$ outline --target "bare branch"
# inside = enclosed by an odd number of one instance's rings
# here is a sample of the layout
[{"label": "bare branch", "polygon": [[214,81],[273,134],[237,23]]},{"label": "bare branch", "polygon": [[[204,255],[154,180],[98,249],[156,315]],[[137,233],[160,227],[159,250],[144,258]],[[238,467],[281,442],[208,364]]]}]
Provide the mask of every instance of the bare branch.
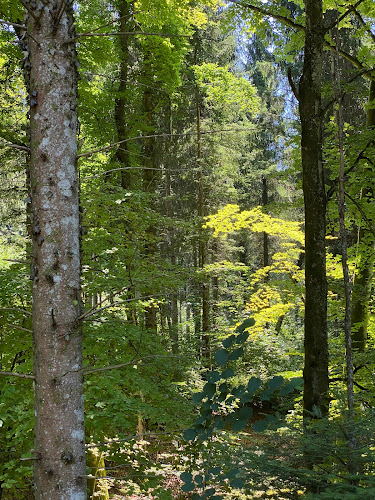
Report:
[{"label": "bare branch", "polygon": [[165,33],[156,33],[158,32],[153,33],[140,31],[132,31],[128,32],[117,32],[99,33],[89,32],[85,33],[77,34],[74,39],[70,40],[71,41],[78,38],[99,36],[100,37],[126,35],[131,36],[129,35],[140,36],[156,36],[172,38],[172,37],[176,38],[191,38],[191,35],[184,35]]},{"label": "bare branch", "polygon": [[185,429],[177,429],[170,431],[165,431],[145,433],[141,434],[129,435],[125,438],[111,439],[107,441],[104,441],[96,443],[87,444],[85,447],[87,448],[91,448],[109,445],[129,441],[143,437],[156,437],[160,435],[169,435],[180,434]]},{"label": "bare branch", "polygon": [[136,297],[128,299],[120,300],[116,302],[113,302],[107,305],[94,310],[90,310],[81,315],[78,319],[78,321],[82,320],[86,320],[87,318],[104,310],[109,308],[118,306],[123,304],[126,303],[139,300],[147,300],[151,298],[155,297],[155,295],[150,296],[138,297]]},{"label": "bare branch", "polygon": [[35,380],[35,377],[33,375],[17,373],[16,372],[0,371],[0,376],[11,376],[21,378],[30,379]]},{"label": "bare branch", "polygon": [[56,29],[58,25],[65,10],[68,4],[68,0],[61,0],[60,6],[59,7],[57,11],[55,20],[54,21],[55,27]]},{"label": "bare branch", "polygon": [[38,18],[33,11],[26,0],[19,0],[20,2],[28,12],[34,19],[36,22],[37,23],[39,24],[39,20]]},{"label": "bare branch", "polygon": [[26,29],[26,27],[27,26],[15,23],[14,23],[0,19],[0,24],[2,24],[10,26],[17,28],[24,29]]},{"label": "bare branch", "polygon": [[[110,144],[110,145],[83,153],[77,155],[77,158],[88,157],[96,153],[106,151],[111,149],[121,144],[131,141],[140,140],[140,139],[159,138],[181,137],[188,136],[195,136],[197,132],[192,132],[190,133],[166,134],[168,133],[161,134],[143,135],[131,138],[129,138]],[[201,134],[203,135],[220,133],[227,132],[246,132],[255,130],[255,128],[248,128],[231,129],[227,129],[215,131],[202,131]]]},{"label": "bare branch", "polygon": [[146,359],[153,358],[180,358],[184,356],[182,355],[151,355],[132,361],[115,365],[114,365],[103,367],[96,368],[87,370],[85,368],[83,371],[83,375],[85,376],[89,374],[111,370],[118,369],[120,369],[127,366],[133,366],[138,364],[144,360]]},{"label": "bare branch", "polygon": [[366,31],[370,36],[372,39],[374,43],[375,41],[375,35],[371,30],[370,28],[366,23],[359,12],[354,8],[353,9],[353,13],[357,18]]},{"label": "bare branch", "polygon": [[[123,167],[115,168],[107,170],[95,175],[86,177],[81,177],[81,180],[87,180],[97,178],[117,171],[132,170],[149,170],[175,172],[181,172],[199,170],[195,168],[187,168],[175,169],[150,167],[139,167],[133,166],[131,167]],[[7,260],[9,259],[4,259]]]},{"label": "bare branch", "polygon": [[28,152],[30,151],[30,148],[26,146],[17,144],[9,143],[5,143],[7,144],[1,144],[0,147],[9,147],[17,149]]},{"label": "bare branch", "polygon": [[33,330],[19,326],[14,324],[8,323],[7,323],[4,325],[12,328],[13,328],[30,333],[33,333]]},{"label": "bare branch", "polygon": [[22,313],[27,315],[32,316],[32,313],[29,311],[23,309],[8,307],[10,308],[4,307],[0,307],[0,311],[13,311]]}]

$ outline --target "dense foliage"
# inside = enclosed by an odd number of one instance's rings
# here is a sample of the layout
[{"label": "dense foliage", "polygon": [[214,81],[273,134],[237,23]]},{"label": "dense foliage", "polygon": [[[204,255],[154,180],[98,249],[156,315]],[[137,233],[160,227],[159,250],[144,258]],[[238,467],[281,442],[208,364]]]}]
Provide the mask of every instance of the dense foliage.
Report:
[{"label": "dense foliage", "polygon": [[[85,385],[85,421],[88,467],[90,498],[117,498],[182,498],[367,499],[374,495],[374,354],[375,324],[373,319],[374,207],[375,110],[374,29],[375,7],[372,1],[324,3],[325,34],[322,79],[323,170],[327,203],[326,221],[327,281],[328,285],[329,411],[326,416],[318,406],[308,413],[303,406],[305,267],[304,215],[300,153],[301,129],[298,114],[298,81],[301,76],[306,27],[304,2],[189,2],[185,0],[99,0],[74,3],[79,64],[79,97],[78,166],[81,211],[83,352]],[[0,1],[0,156],[2,165],[0,175],[0,499],[32,499],[33,429],[33,337],[31,311],[28,139],[27,54],[22,53],[23,2]],[[345,191],[344,231],[340,228],[339,179]],[[345,316],[350,303],[352,351],[348,351]],[[353,361],[354,407],[350,402],[348,356]],[[349,283],[344,278],[342,258],[347,246]],[[340,150],[343,154],[344,176],[340,170]]]}]

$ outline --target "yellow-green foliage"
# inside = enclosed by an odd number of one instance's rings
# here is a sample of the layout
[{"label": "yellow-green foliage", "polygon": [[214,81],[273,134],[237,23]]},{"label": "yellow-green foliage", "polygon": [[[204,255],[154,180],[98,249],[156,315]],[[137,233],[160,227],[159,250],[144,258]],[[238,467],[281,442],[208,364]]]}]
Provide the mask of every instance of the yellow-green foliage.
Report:
[{"label": "yellow-green foliage", "polygon": [[255,113],[259,110],[259,99],[256,94],[256,88],[252,83],[243,77],[239,77],[230,72],[228,67],[221,67],[214,63],[203,63],[205,64],[193,66],[195,76],[198,86],[205,91],[207,102],[210,105],[215,105],[237,107],[240,112],[245,111]]},{"label": "yellow-green foliage", "polygon": [[303,291],[304,273],[297,264],[298,259],[303,249],[304,235],[299,222],[283,220],[262,212],[261,207],[256,207],[252,210],[240,212],[239,206],[231,204],[226,206],[216,214],[208,217],[205,227],[213,229],[215,238],[221,235],[225,238],[228,233],[244,229],[257,233],[267,232],[269,236],[279,237],[281,249],[272,256],[270,265],[259,269],[251,275],[250,286],[251,296],[247,305],[255,322],[255,326],[251,328],[251,333],[261,333],[266,324],[276,324],[279,317],[285,314],[292,308],[303,305]]},{"label": "yellow-green foliage", "polygon": [[[239,206],[234,204],[229,204],[215,214],[207,217],[207,221],[204,227],[210,228],[214,230],[214,236],[225,235],[231,232],[237,231],[241,229],[249,229],[254,232],[265,232],[272,236],[277,236],[283,241],[290,242],[296,242],[303,246],[304,242],[304,234],[301,229],[301,223],[293,221],[289,221],[273,217],[263,212],[260,206],[254,208],[248,211],[244,211],[240,212]],[[289,253],[295,246],[291,243],[289,246]]]}]

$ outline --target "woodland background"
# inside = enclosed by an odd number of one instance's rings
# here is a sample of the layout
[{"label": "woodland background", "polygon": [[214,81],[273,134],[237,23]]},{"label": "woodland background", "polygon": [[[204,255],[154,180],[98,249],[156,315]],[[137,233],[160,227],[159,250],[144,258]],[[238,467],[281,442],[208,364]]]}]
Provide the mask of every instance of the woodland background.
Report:
[{"label": "woodland background", "polygon": [[[374,334],[372,272],[374,257],[374,116],[375,112],[374,29],[375,7],[372,1],[324,2],[325,41],[323,54],[320,116],[323,189],[326,197],[306,200],[306,185],[302,186],[300,105],[311,83],[297,84],[304,70],[306,15],[303,1],[202,3],[177,0],[95,0],[72,4],[76,22],[79,82],[78,170],[81,212],[83,361],[85,368],[85,420],[90,498],[141,498],[180,498],[375,499],[374,464]],[[28,118],[33,102],[24,80],[28,54],[23,52],[19,31],[24,13],[23,2],[0,1],[0,113],[0,242],[0,338],[0,499],[32,499],[33,431],[33,346],[31,308],[28,164]],[[314,211],[324,207],[322,230],[326,252],[327,316],[305,319],[305,203]],[[313,389],[324,402],[310,406],[302,400],[305,349],[317,349],[303,342],[307,320],[314,331],[326,334],[329,359],[321,358],[330,379]]]}]

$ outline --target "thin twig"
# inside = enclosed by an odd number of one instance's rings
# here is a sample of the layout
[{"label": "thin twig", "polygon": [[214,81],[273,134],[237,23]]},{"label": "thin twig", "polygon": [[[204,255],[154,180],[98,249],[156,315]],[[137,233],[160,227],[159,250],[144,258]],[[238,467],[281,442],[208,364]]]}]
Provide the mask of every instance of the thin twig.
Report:
[{"label": "thin twig", "polygon": [[191,38],[191,35],[183,35],[167,33],[159,33],[155,32],[155,33],[139,31],[131,31],[127,32],[118,32],[96,33],[92,32],[82,33],[76,34],[75,38],[69,41],[73,41],[75,39],[85,37],[92,37],[97,36],[101,37],[112,36],[119,36],[124,35],[128,36],[132,35],[137,36],[156,36],[172,38],[172,37],[176,38]]},{"label": "thin twig", "polygon": [[9,147],[17,149],[28,152],[30,151],[30,148],[26,146],[11,143],[7,143],[5,144],[1,144],[0,147]]},{"label": "thin twig", "polygon": [[131,360],[131,361],[124,363],[102,367],[89,369],[86,367],[82,367],[78,369],[74,370],[69,370],[60,375],[55,376],[55,379],[60,379],[71,373],[77,373],[82,372],[84,376],[100,372],[118,369],[128,366],[132,366],[140,364],[144,360],[152,358],[180,358],[184,355],[148,355],[141,358]]},{"label": "thin twig", "polygon": [[34,19],[37,24],[39,24],[39,20],[38,18],[33,11],[31,7],[30,8],[25,0],[19,0],[20,2],[28,12]]},{"label": "thin twig", "polygon": [[[141,436],[139,433],[134,435],[130,435],[124,438],[120,438],[118,439],[114,438],[107,441],[103,441],[98,443],[92,443],[85,446],[87,448],[93,448],[103,446],[135,440],[140,438]],[[143,433],[142,435],[144,438],[149,437],[156,437],[160,435],[174,435],[182,433],[183,429],[176,429],[172,431],[164,431],[148,433]]]},{"label": "thin twig", "polygon": [[35,377],[32,375],[28,374],[24,374],[13,372],[4,371],[0,371],[0,377],[1,375],[6,376],[11,376],[21,378],[30,379],[35,380]]},{"label": "thin twig", "polygon": [[353,6],[354,5],[350,5],[347,11],[346,11],[337,19],[329,26],[326,28],[326,32],[328,32],[334,27],[337,25],[355,10],[364,0],[358,0],[356,4]]},{"label": "thin twig", "polygon": [[[133,141],[141,139],[158,138],[181,137],[187,136],[196,135],[196,132],[192,132],[188,133],[184,133],[166,134],[168,133],[161,134],[143,135],[135,137],[122,140],[104,147],[95,149],[88,152],[78,154],[76,158],[88,157],[96,153],[106,151],[126,142]],[[227,132],[246,132],[256,130],[254,126],[254,128],[229,129],[225,129],[216,131],[203,131],[200,133],[206,135],[209,134],[213,134]]]},{"label": "thin twig", "polygon": [[375,231],[372,227],[373,224],[372,223],[367,216],[363,209],[355,199],[346,192],[345,193],[346,197],[350,199],[358,209],[365,221],[368,227],[367,226],[368,231],[372,233],[375,237]]},{"label": "thin twig", "polygon": [[17,325],[8,323],[7,323],[4,325],[12,328],[15,328],[19,330],[24,331],[28,333],[33,333],[33,330],[27,328],[21,327]]},{"label": "thin twig", "polygon": [[354,14],[370,36],[372,39],[374,43],[375,41],[375,35],[371,30],[370,28],[366,23],[359,12],[355,9],[356,5],[353,9],[353,12]]},{"label": "thin twig", "polygon": [[61,2],[60,6],[56,15],[56,18],[54,22],[55,26],[56,29],[58,25],[67,6],[69,0],[61,0]]},{"label": "thin twig", "polygon": [[22,29],[26,29],[26,27],[27,26],[15,23],[14,23],[0,19],[0,24],[3,24],[11,26]]},{"label": "thin twig", "polygon": [[18,308],[6,307],[0,307],[0,311],[11,311],[20,312],[30,316],[32,316],[32,312],[22,309]]},{"label": "thin twig", "polygon": [[183,172],[187,171],[191,172],[192,171],[197,170],[197,168],[190,168],[172,169],[166,168],[160,167],[162,168],[150,167],[138,167],[132,166],[134,167],[121,167],[107,170],[95,175],[86,177],[82,177],[81,180],[87,180],[100,177],[104,175],[118,171],[129,170],[149,170],[174,172]]},{"label": "thin twig", "polygon": [[144,360],[150,358],[155,358],[159,357],[164,358],[179,358],[183,356],[184,355],[151,355],[147,356],[142,357],[137,360],[104,367],[95,368],[87,370],[83,369],[83,374],[84,376],[95,373],[104,371],[120,369],[127,366],[132,366],[137,365]]}]

